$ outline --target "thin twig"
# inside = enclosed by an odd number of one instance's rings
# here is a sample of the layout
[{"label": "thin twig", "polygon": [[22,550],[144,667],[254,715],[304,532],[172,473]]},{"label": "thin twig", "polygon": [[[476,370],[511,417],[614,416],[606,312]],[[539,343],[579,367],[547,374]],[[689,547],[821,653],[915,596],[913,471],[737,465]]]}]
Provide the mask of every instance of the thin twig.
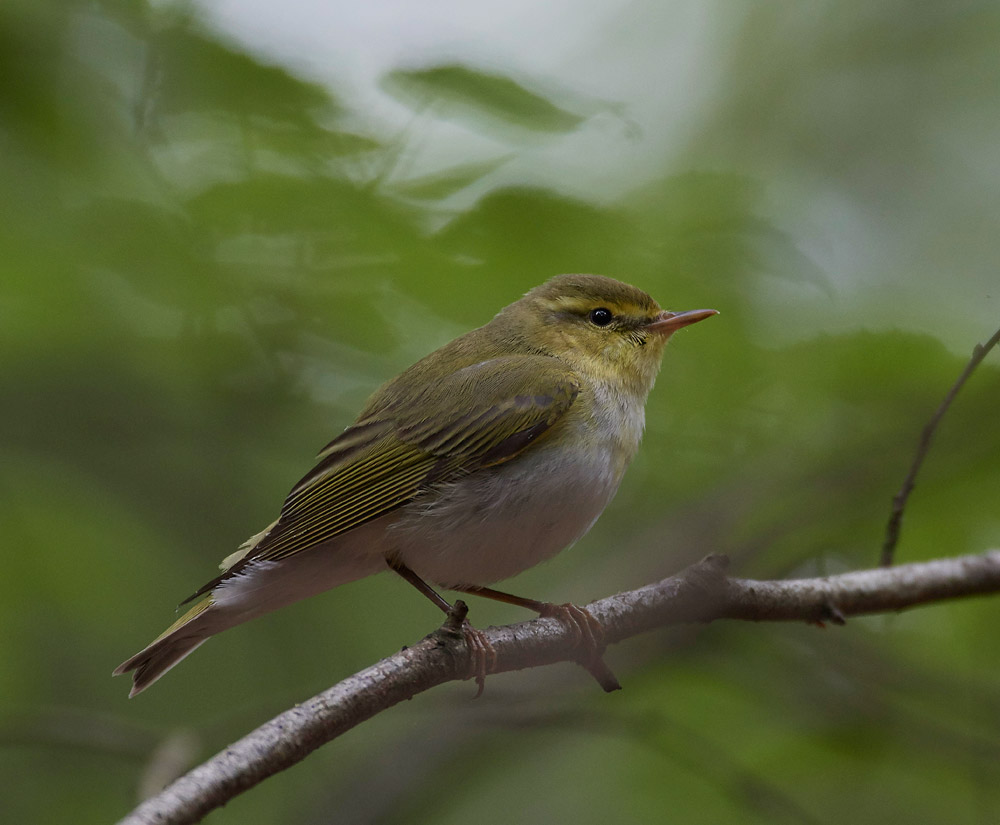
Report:
[{"label": "thin twig", "polygon": [[992,348],[1000,342],[1000,329],[984,344],[976,344],[971,357],[964,370],[948,392],[944,399],[922,431],[914,459],[901,487],[894,497],[880,559],[881,566],[886,567],[893,565],[895,549],[898,544],[903,513],[909,496],[915,485],[915,478],[929,450],[930,444],[937,427],[957,394],[971,374]]},{"label": "thin twig", "polygon": [[[671,578],[591,603],[586,608],[603,627],[605,641],[611,644],[652,629],[680,623],[705,622],[723,618],[763,621],[794,620],[816,622],[838,617],[894,611],[936,601],[1000,591],[1000,549],[980,554],[820,578],[780,581],[755,581],[726,577],[726,559],[713,555]],[[377,714],[438,684],[467,678],[472,652],[456,634],[436,632],[417,644],[379,662],[272,719],[137,807],[120,825],[191,824],[264,779],[304,759],[310,752]],[[576,659],[572,630],[556,618],[541,618],[483,631],[496,653],[494,672],[506,672]]]}]

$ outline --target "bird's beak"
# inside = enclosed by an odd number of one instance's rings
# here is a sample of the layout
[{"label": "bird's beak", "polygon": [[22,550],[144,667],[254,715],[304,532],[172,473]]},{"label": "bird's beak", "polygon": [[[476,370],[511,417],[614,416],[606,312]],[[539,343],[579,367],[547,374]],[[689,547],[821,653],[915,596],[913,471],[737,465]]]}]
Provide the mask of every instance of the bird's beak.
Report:
[{"label": "bird's beak", "polygon": [[713,309],[700,309],[681,312],[672,312],[664,309],[656,319],[645,326],[646,330],[668,337],[681,328],[696,323],[719,313]]}]

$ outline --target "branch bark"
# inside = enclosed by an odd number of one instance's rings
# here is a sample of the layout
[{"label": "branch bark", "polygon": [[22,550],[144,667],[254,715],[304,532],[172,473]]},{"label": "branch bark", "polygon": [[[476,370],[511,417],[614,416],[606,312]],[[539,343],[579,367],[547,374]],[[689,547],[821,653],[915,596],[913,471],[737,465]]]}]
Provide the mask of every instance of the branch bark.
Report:
[{"label": "branch bark", "polygon": [[[760,621],[844,622],[846,616],[890,612],[932,602],[1000,591],[1000,549],[982,554],[847,573],[830,577],[779,581],[759,581],[727,577],[725,556],[710,556],[673,577],[591,603],[586,608],[602,624],[609,645],[653,629],[679,623],[706,622],[724,618]],[[446,625],[414,646],[406,648],[275,717],[143,803],[121,821],[121,825],[137,825],[193,823],[262,780],[302,760],[315,749],[392,706],[444,682],[464,679],[469,672],[469,654],[461,635]],[[495,673],[575,660],[571,630],[556,619],[536,619],[484,631],[496,651]]]}]

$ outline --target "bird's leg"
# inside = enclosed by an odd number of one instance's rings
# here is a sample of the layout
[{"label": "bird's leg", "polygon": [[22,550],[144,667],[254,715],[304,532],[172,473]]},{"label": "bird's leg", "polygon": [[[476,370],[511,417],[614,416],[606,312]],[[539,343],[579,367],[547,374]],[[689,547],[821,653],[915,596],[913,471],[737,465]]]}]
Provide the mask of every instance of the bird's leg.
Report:
[{"label": "bird's leg", "polygon": [[613,673],[603,661],[603,653],[606,647],[603,628],[594,616],[587,610],[571,603],[555,604],[526,598],[480,586],[465,586],[452,588],[458,591],[491,599],[523,607],[536,612],[543,618],[556,618],[569,627],[573,635],[573,645],[581,648],[579,662],[597,681],[604,690],[608,692],[621,689],[621,685]]},{"label": "bird's leg", "polygon": [[481,695],[485,686],[485,677],[496,665],[496,651],[483,633],[472,626],[466,618],[467,608],[463,601],[456,601],[453,606],[446,600],[412,570],[397,559],[389,557],[387,561],[388,566],[429,599],[446,614],[446,626],[458,631],[464,638],[471,654],[470,672],[466,678],[474,678],[478,687],[476,698]]}]

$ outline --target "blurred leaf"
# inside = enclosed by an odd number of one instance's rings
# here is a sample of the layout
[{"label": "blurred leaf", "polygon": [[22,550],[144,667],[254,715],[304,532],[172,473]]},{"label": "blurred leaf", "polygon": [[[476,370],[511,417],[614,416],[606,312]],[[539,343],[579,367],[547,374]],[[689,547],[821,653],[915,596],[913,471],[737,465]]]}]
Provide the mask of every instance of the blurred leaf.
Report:
[{"label": "blurred leaf", "polygon": [[373,137],[337,130],[323,128],[317,125],[310,124],[297,128],[288,122],[259,118],[253,121],[253,140],[258,148],[264,148],[288,156],[300,155],[321,158],[333,158],[373,151],[382,148],[382,143]]},{"label": "blurred leaf", "polygon": [[[369,243],[375,244],[378,233],[387,230],[387,222],[405,214],[405,209],[379,200],[374,194],[347,182],[327,177],[308,177],[261,173],[241,181],[214,184],[204,191],[191,197],[186,204],[195,223],[214,232],[237,233],[244,232],[267,233],[308,232],[323,231],[342,237],[345,242],[344,253],[348,251],[359,237],[370,237]],[[383,238],[392,238],[388,232]]]},{"label": "blurred leaf", "polygon": [[452,167],[438,173],[408,179],[390,184],[391,190],[405,197],[423,200],[442,200],[476,183],[508,162],[510,155],[483,162],[463,164]]},{"label": "blurred leaf", "polygon": [[637,222],[643,227],[649,247],[680,270],[703,277],[722,277],[728,274],[753,275],[765,272],[792,282],[807,281],[830,293],[830,283],[823,270],[798,249],[789,236],[759,217],[762,196],[760,184],[750,178],[733,174],[692,172],[648,184],[631,203]]},{"label": "blurred leaf", "polygon": [[762,272],[792,283],[806,282],[818,287],[828,296],[833,296],[833,288],[830,279],[821,267],[796,246],[791,235],[774,227],[762,219],[747,221],[747,250],[749,254],[749,265],[754,271]]},{"label": "blurred leaf", "polygon": [[241,119],[259,116],[291,122],[300,122],[319,115],[332,116],[340,109],[328,91],[319,85],[306,82],[280,67],[264,64],[250,55],[238,52],[197,30],[193,24],[169,26],[156,35],[150,55],[151,69],[157,79],[153,106],[165,115],[197,110],[231,113]]},{"label": "blurred leaf", "polygon": [[561,134],[574,131],[585,119],[562,108],[541,95],[528,89],[513,79],[460,65],[452,64],[425,69],[394,70],[383,78],[382,85],[387,92],[413,108],[422,110],[430,104],[440,108],[446,116],[456,118],[475,128],[488,127],[487,119],[500,121],[508,125],[535,132]]},{"label": "blurred leaf", "polygon": [[605,209],[543,189],[511,187],[493,191],[447,226],[440,236],[441,243],[453,253],[489,261],[507,259],[524,272],[534,273],[534,278],[543,278],[557,272],[613,272],[619,269],[618,250],[627,245],[632,236],[632,228],[624,216],[613,209]]},{"label": "blurred leaf", "polygon": [[182,285],[210,291],[219,273],[213,271],[208,255],[210,248],[204,227],[190,221],[182,214],[151,203],[113,198],[100,198],[73,213],[73,228],[77,248],[80,254],[79,263],[94,268],[105,268],[126,276],[133,282],[166,294],[175,294]]}]

